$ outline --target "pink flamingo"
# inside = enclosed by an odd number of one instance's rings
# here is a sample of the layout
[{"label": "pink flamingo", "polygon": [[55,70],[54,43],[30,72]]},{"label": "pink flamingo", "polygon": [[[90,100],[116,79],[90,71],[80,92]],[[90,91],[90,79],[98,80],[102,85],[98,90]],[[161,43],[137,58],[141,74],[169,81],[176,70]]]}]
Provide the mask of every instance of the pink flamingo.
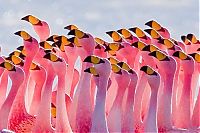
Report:
[{"label": "pink flamingo", "polygon": [[[95,38],[96,40],[95,39],[96,45],[94,51],[94,55],[104,58],[106,58],[108,56],[106,52],[105,51],[104,53],[106,44],[102,44],[97,41],[96,42],[97,38]],[[103,40],[102,39],[102,41],[103,41]]]},{"label": "pink flamingo", "polygon": [[[54,54],[50,53],[48,53],[43,57],[46,58],[53,62],[53,68],[56,73],[58,76],[58,83],[57,94],[56,105],[57,110],[56,115],[56,132],[72,132],[72,130],[70,126],[67,114],[65,102],[65,78],[67,67],[67,66],[66,62],[62,59],[58,57]],[[60,72],[59,68],[63,68],[62,72],[61,70]]]},{"label": "pink flamingo", "polygon": [[133,27],[135,28],[129,28],[130,31],[134,32],[141,41],[147,43],[145,44],[150,44],[151,43],[151,39],[139,28],[137,27]]},{"label": "pink flamingo", "polygon": [[123,38],[115,31],[109,31],[105,33],[108,34],[113,40],[113,42],[120,42],[118,43],[123,42]]},{"label": "pink flamingo", "polygon": [[108,132],[107,121],[106,122],[105,108],[106,92],[107,94],[108,81],[110,74],[111,70],[111,66],[108,60],[104,59],[104,63],[103,63],[96,65],[95,64],[95,68],[99,76],[98,79],[95,79],[97,87],[96,101],[93,114],[92,117],[92,123],[91,132]]},{"label": "pink flamingo", "polygon": [[188,40],[191,40],[189,41],[193,44],[200,44],[200,43],[199,39],[198,41],[195,35],[190,33],[191,34],[189,34],[186,36]]},{"label": "pink flamingo", "polygon": [[12,82],[12,86],[10,91],[6,99],[2,105],[0,111],[1,112],[0,127],[1,131],[3,128],[7,128],[9,114],[14,100],[18,90],[23,83],[24,79],[24,73],[22,69],[18,67],[16,67],[12,64],[8,62],[4,62],[0,64],[0,66],[6,69],[6,71],[8,71],[10,79],[11,77]]},{"label": "pink flamingo", "polygon": [[[91,110],[92,108],[90,98],[90,83],[91,75],[87,73],[83,72],[86,68],[91,66],[91,64],[87,63],[82,63],[81,74],[79,82],[73,99],[71,111],[69,119],[70,119],[70,123],[72,123],[72,130],[73,128],[76,133],[76,131],[81,132],[86,132],[90,131],[91,125],[91,117],[92,113]],[[68,35],[75,35],[78,39],[78,41],[81,47],[76,51],[79,53],[82,62],[88,55],[92,55],[94,50],[95,42],[93,37],[89,34],[87,34],[79,30],[75,29],[69,32]],[[89,81],[90,82],[85,82],[85,81]],[[84,89],[83,87],[84,85]]]},{"label": "pink flamingo", "polygon": [[170,38],[170,34],[168,30],[160,25],[159,23],[154,20],[151,20],[147,22],[144,24],[152,28],[158,32],[163,38],[165,38],[169,39]]},{"label": "pink flamingo", "polygon": [[[38,44],[37,40],[32,37],[27,33],[24,31],[19,31],[14,34],[18,35],[23,38],[24,42],[25,50],[26,48],[27,55],[25,59],[24,69],[25,75],[25,80],[22,86],[18,91],[11,110],[8,122],[8,128],[16,132],[27,131],[31,131],[34,123],[35,121],[35,117],[28,114],[25,105],[25,96],[27,85],[29,78],[30,73],[29,72],[30,66],[34,57],[37,52],[39,48],[39,44]],[[16,121],[17,120],[19,121]]]},{"label": "pink flamingo", "polygon": [[35,31],[38,35],[40,39],[40,41],[44,41],[49,37],[50,33],[50,29],[48,24],[44,21],[39,20],[39,19],[34,16],[30,15],[28,15],[24,17],[20,20],[24,20],[27,21],[32,24]]},{"label": "pink flamingo", "polygon": [[181,65],[183,69],[184,74],[184,78],[182,92],[181,94],[179,103],[177,105],[178,112],[176,114],[175,126],[180,128],[189,129],[187,128],[191,127],[191,121],[190,117],[192,113],[191,112],[191,94],[192,84],[191,86],[192,80],[192,76],[194,72],[194,61],[193,59],[182,52],[181,51],[177,51],[175,52],[174,52],[173,56],[178,57],[180,60],[181,58]]},{"label": "pink flamingo", "polygon": [[161,132],[169,131],[174,130],[172,127],[172,123],[171,106],[172,94],[174,82],[174,77],[176,69],[177,64],[175,60],[171,57],[168,56],[162,52],[158,51],[154,51],[154,52],[149,53],[149,55],[154,57],[157,59],[157,63],[159,70],[160,75],[161,73],[161,79],[164,84],[163,90],[162,88],[159,98],[158,96],[159,103],[158,101],[158,131]]},{"label": "pink flamingo", "polygon": [[139,41],[139,39],[131,34],[130,31],[129,31],[126,29],[120,29],[116,31],[121,34],[125,40],[129,43],[133,43],[137,41]]},{"label": "pink flamingo", "polygon": [[[112,67],[114,66],[114,68],[111,69],[117,69],[121,70],[121,71],[119,71],[115,74],[115,78],[117,82],[118,87],[117,87],[118,89],[117,94],[112,107],[107,117],[108,125],[109,132],[120,132],[122,129],[122,102],[125,91],[126,90],[128,86],[130,81],[130,77],[127,71],[123,70],[122,71],[121,69],[116,67],[116,66],[117,65],[112,65]],[[114,121],[116,122],[113,122]]]},{"label": "pink flamingo", "polygon": [[147,77],[148,82],[151,88],[151,93],[149,105],[148,111],[145,117],[144,122],[144,131],[147,132],[157,132],[157,103],[157,99],[158,91],[160,84],[160,75],[151,68],[152,67],[146,66],[142,66],[140,70],[145,72],[148,76]]},{"label": "pink flamingo", "polygon": [[128,69],[127,70],[129,73],[131,81],[130,82],[128,86],[128,92],[126,100],[125,107],[123,112],[122,121],[122,132],[133,132],[134,130],[134,126],[133,119],[135,119],[131,116],[133,116],[133,109],[134,97],[136,86],[138,81],[138,77],[135,71],[133,71],[133,70],[126,67],[121,66],[123,70],[124,69]]},{"label": "pink flamingo", "polygon": [[[38,132],[45,132],[45,131],[49,132],[53,132],[54,130],[51,125],[51,115],[50,117],[51,109],[50,111],[51,104],[52,88],[54,79],[56,75],[54,72],[53,67],[50,61],[43,58],[43,57],[49,52],[45,53],[44,49],[40,48],[40,49],[36,57],[35,56],[35,61],[39,63],[41,66],[45,68],[46,78],[45,87],[44,85],[43,92],[41,96],[41,101],[38,108],[37,119],[36,117],[35,125],[33,129],[33,131]],[[42,80],[44,80],[43,78]]]}]

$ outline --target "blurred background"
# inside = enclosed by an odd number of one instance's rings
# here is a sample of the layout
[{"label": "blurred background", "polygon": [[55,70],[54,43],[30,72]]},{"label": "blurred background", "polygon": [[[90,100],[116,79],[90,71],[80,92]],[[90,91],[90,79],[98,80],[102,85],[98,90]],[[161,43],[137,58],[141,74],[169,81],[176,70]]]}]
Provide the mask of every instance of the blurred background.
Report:
[{"label": "blurred background", "polygon": [[109,41],[111,39],[104,32],[111,30],[116,30],[120,28],[129,28],[135,26],[137,26],[143,29],[148,28],[143,24],[146,22],[153,19],[159,22],[163,26],[169,29],[173,38],[180,40],[180,36],[190,33],[194,33],[199,38],[199,0],[99,0],[98,2],[93,0],[43,0],[39,1],[33,0],[0,0],[0,45],[2,49],[2,54],[6,55],[13,50],[18,46],[22,44],[22,40],[17,36],[16,37],[13,33],[19,30],[25,30],[33,36],[37,38],[30,24],[24,21],[19,20],[26,15],[31,14],[37,16],[39,19],[44,20],[50,25],[52,34],[61,34],[66,35],[68,30],[64,30],[63,27],[69,24],[74,24],[76,25],[85,31]]}]

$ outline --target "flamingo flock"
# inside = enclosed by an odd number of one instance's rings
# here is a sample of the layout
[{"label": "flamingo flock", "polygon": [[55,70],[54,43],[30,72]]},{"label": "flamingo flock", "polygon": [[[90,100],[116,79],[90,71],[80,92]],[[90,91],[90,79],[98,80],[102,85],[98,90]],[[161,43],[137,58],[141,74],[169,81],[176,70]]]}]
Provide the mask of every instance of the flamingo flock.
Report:
[{"label": "flamingo flock", "polygon": [[[125,28],[104,32],[113,40],[109,42],[85,32],[75,25],[68,25],[64,28],[66,31],[66,35],[51,34],[49,25],[45,22],[32,15],[28,15],[20,19],[29,22],[40,39],[38,40],[25,31],[18,31],[13,33],[23,39],[23,43],[7,56],[0,56],[0,128],[1,132],[51,132],[80,133],[93,132],[98,133],[117,132],[130,133],[157,132],[161,133],[192,132],[200,132],[200,116],[199,112],[200,92],[199,84],[200,62],[200,42],[193,33],[181,36],[181,42],[172,38],[169,31],[154,20],[146,22],[147,29],[142,30],[138,27]],[[8,86],[8,78],[12,81],[10,89]],[[76,68],[76,64],[80,64],[80,69]]]}]

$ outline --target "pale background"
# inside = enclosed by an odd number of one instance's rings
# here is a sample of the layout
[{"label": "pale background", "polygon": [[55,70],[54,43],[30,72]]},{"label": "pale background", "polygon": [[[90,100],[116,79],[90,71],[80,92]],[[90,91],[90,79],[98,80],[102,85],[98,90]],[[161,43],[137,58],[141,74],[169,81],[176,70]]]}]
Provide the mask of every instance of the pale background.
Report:
[{"label": "pale background", "polygon": [[103,38],[109,41],[109,37],[105,35],[105,32],[109,30],[115,30],[123,27],[128,28],[134,26],[138,26],[143,29],[148,27],[143,24],[149,20],[154,19],[169,29],[171,33],[173,38],[180,40],[180,36],[189,33],[193,33],[199,36],[199,0],[97,0],[59,0],[43,0],[38,1],[34,0],[0,0],[0,45],[2,48],[2,54],[6,55],[13,50],[18,46],[22,44],[22,40],[17,37],[13,33],[19,30],[23,29],[27,31],[32,35],[36,37],[30,24],[24,21],[19,20],[26,15],[31,14],[36,16],[43,20],[47,21],[51,28],[52,33],[65,34],[68,32],[62,28],[69,24],[75,24],[85,31],[92,33],[94,36],[98,36]]}]

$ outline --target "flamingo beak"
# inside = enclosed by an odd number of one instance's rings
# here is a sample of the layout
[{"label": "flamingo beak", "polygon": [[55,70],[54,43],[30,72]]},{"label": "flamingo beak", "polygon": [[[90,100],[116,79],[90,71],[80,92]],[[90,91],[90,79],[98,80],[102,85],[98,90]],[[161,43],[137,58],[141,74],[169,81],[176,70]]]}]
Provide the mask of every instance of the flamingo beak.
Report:
[{"label": "flamingo beak", "polygon": [[116,31],[121,34],[122,34],[122,29]]},{"label": "flamingo beak", "polygon": [[26,16],[22,18],[21,19],[21,20],[25,20],[25,21],[29,22],[29,15]]}]

